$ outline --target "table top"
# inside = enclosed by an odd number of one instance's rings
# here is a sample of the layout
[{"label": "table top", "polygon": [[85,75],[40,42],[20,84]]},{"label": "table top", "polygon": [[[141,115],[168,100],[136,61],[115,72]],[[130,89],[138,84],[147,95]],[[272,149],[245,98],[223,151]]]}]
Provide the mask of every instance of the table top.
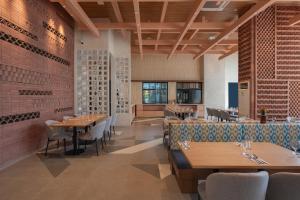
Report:
[{"label": "table top", "polygon": [[235,143],[229,142],[191,142],[189,150],[185,150],[181,145],[179,145],[181,150],[193,168],[204,169],[271,169],[295,169],[300,170],[300,159],[293,155],[293,152],[287,149],[277,145],[269,143],[252,143],[252,152],[269,164],[258,164],[255,162],[250,160],[242,155],[242,151],[240,147]]},{"label": "table top", "polygon": [[51,125],[51,127],[86,127],[96,122],[99,122],[105,120],[107,117],[107,115],[101,114],[92,114],[90,115],[84,115],[77,117],[72,118],[65,120],[64,120],[61,122],[56,123]]}]

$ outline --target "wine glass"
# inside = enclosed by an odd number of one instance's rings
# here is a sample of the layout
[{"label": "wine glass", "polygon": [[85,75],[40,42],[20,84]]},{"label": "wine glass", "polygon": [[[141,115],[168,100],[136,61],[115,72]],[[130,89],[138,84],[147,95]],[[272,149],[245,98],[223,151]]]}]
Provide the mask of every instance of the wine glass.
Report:
[{"label": "wine glass", "polygon": [[294,152],[293,153],[294,155],[298,155],[299,154],[298,151],[300,148],[300,140],[298,140],[294,141],[296,140],[290,142],[290,146]]}]

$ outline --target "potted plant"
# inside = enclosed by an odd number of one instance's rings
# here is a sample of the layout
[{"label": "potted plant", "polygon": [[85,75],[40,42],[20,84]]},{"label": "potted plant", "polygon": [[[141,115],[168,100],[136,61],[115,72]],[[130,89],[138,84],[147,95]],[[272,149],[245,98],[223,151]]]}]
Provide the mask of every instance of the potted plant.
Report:
[{"label": "potted plant", "polygon": [[260,111],[260,123],[265,124],[267,120],[266,113],[266,109],[264,108],[263,107]]}]

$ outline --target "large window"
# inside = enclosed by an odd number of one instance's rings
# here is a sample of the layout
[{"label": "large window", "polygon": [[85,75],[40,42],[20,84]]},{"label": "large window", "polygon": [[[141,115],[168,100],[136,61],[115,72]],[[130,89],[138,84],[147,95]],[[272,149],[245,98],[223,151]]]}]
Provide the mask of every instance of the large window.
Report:
[{"label": "large window", "polygon": [[164,104],[168,103],[168,83],[162,82],[144,82],[143,85],[143,104]]},{"label": "large window", "polygon": [[202,83],[198,82],[177,82],[177,103],[180,104],[201,104],[202,102]]}]

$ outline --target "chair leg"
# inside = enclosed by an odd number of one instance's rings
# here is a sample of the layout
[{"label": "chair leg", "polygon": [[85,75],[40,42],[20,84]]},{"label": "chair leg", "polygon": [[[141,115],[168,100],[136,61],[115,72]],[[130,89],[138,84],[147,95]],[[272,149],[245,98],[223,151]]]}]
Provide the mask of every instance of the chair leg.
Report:
[{"label": "chair leg", "polygon": [[111,139],[111,131],[108,132],[109,142]]},{"label": "chair leg", "polygon": [[64,137],[63,141],[64,147],[64,151],[66,154],[66,139]]},{"label": "chair leg", "polygon": [[59,148],[59,140],[57,140],[57,148]]},{"label": "chair leg", "polygon": [[98,139],[95,139],[96,147],[97,156],[99,156],[98,147]]},{"label": "chair leg", "polygon": [[45,152],[45,156],[47,156],[47,154],[49,143],[49,138],[48,138]]},{"label": "chair leg", "polygon": [[100,140],[101,142],[102,148],[104,151],[104,146],[103,139],[102,137]]},{"label": "chair leg", "polygon": [[87,141],[85,141],[85,151],[87,147]]},{"label": "chair leg", "polygon": [[104,131],[103,137],[104,143],[106,146],[106,133]]}]

